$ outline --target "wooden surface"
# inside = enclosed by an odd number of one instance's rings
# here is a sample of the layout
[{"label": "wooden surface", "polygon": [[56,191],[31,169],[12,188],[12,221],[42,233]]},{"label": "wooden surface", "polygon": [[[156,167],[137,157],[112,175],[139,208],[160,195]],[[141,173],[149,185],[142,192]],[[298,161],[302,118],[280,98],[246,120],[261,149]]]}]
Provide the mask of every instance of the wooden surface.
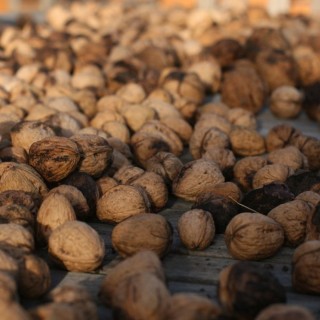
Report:
[{"label": "wooden surface", "polygon": [[[181,200],[171,198],[166,209],[161,212],[174,227],[174,240],[170,252],[163,260],[163,264],[168,282],[168,287],[172,293],[179,292],[194,292],[208,297],[216,301],[216,291],[219,273],[224,267],[233,263],[236,261],[229,255],[224,242],[223,235],[217,235],[212,245],[204,251],[188,251],[181,244],[178,237],[176,229],[177,220],[181,214],[191,208],[192,204]],[[52,269],[53,287],[69,283],[77,283],[85,285],[98,303],[97,294],[103,277],[121,260],[112,248],[111,239],[112,226],[96,222],[90,224],[103,237],[106,247],[106,256],[103,265],[100,270],[94,273],[80,273],[68,272],[56,269]],[[274,257],[258,262],[260,267],[270,270],[280,281],[287,290],[288,303],[305,306],[314,313],[317,319],[320,319],[320,297],[312,295],[304,295],[293,291],[291,284],[291,259],[294,248],[283,247]],[[299,128],[306,134],[320,138],[320,131],[319,124],[308,120],[304,114],[297,120],[291,120],[283,121],[272,116],[269,111],[266,110],[259,115],[259,131],[265,135],[271,127],[278,123],[284,122],[292,124]],[[111,312],[105,308],[100,303],[99,308],[101,319],[112,319]],[[182,158],[184,162],[191,160],[190,155],[186,153]],[[37,302],[24,301],[24,304],[29,307]]]}]

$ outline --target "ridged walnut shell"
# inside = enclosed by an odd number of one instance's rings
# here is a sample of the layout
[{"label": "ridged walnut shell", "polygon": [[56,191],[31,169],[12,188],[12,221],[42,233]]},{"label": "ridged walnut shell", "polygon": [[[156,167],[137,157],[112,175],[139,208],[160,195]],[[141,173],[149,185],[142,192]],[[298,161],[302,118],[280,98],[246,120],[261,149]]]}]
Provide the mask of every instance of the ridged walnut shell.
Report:
[{"label": "ridged walnut shell", "polygon": [[53,137],[49,138],[46,138],[32,144],[29,151],[29,162],[47,181],[52,182],[59,181],[68,176],[71,172],[75,170],[80,159],[79,149],[76,143],[70,139],[63,137]]},{"label": "ridged walnut shell", "polygon": [[49,238],[48,245],[50,255],[56,263],[69,271],[84,272],[88,272],[93,271],[98,268],[101,264],[105,255],[105,247],[102,239],[95,230],[85,223],[77,221],[69,221],[54,230]]},{"label": "ridged walnut shell", "polygon": [[131,217],[123,221],[115,227],[112,232],[112,245],[119,254],[124,257],[130,256],[142,250],[151,250],[161,257],[165,255],[171,245],[172,239],[172,228],[165,218],[160,215],[149,213],[151,214],[142,214]]},{"label": "ridged walnut shell", "polygon": [[280,249],[284,242],[284,231],[280,224],[263,214],[245,212],[235,216],[229,223],[225,231],[225,241],[229,252],[234,258],[242,260],[261,260],[272,256]]}]

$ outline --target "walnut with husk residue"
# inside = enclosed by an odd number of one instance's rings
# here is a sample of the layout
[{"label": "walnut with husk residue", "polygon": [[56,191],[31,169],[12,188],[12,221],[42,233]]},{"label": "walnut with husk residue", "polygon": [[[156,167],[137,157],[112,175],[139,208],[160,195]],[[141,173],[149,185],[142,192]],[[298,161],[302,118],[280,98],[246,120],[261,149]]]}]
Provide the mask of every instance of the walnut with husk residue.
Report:
[{"label": "walnut with husk residue", "polygon": [[261,260],[273,256],[282,246],[284,242],[284,232],[282,226],[271,218],[259,213],[253,213],[245,212],[237,215],[230,221],[225,231],[225,241],[229,252],[234,258],[242,260]]},{"label": "walnut with husk residue", "polygon": [[188,201],[193,201],[202,193],[208,191],[217,184],[224,182],[224,177],[221,172],[218,166],[213,162],[204,159],[200,159],[188,163],[183,166],[179,173],[174,180],[172,186],[172,190],[174,195]]},{"label": "walnut with husk residue", "polygon": [[320,240],[311,240],[313,241],[308,241],[300,245],[295,251],[293,255],[292,262],[292,285],[295,290],[302,293],[315,294],[319,294],[320,282],[319,262],[320,252]]},{"label": "walnut with husk residue", "polygon": [[167,253],[172,241],[172,227],[163,216],[150,213],[148,214],[139,214],[128,218],[117,225],[112,232],[112,244],[116,251],[123,257],[130,256],[142,250],[149,250],[153,251],[161,257]]},{"label": "walnut with husk residue", "polygon": [[154,275],[160,280],[164,282],[165,280],[165,276],[164,271],[162,267],[161,262],[157,254],[152,251],[144,250],[146,251],[141,251],[123,260],[113,268],[111,269],[103,280],[100,289],[99,293],[99,297],[101,301],[104,305],[109,306],[114,292],[122,281],[136,274],[143,273],[149,273]]},{"label": "walnut with husk residue", "polygon": [[240,319],[255,319],[255,318],[259,312],[268,306],[277,303],[286,303],[286,293],[285,289],[274,275],[267,270],[260,267],[255,263],[251,262],[238,262],[234,264],[226,267],[219,273],[218,294],[218,298],[221,304],[228,314],[233,315]]},{"label": "walnut with husk residue", "polygon": [[48,181],[53,182],[62,180],[75,170],[80,159],[79,149],[76,143],[68,138],[60,137],[53,137],[49,138],[45,138],[32,144],[29,153],[29,163]]},{"label": "walnut with husk residue", "polygon": [[211,244],[213,240],[215,233],[215,227],[213,219],[210,213],[206,211],[199,209],[193,209],[182,214],[179,219],[177,225],[179,236],[181,241],[187,249],[194,250],[203,250]]},{"label": "walnut with husk residue", "polygon": [[55,229],[54,229],[49,238],[48,245],[50,257],[60,266],[63,267],[69,271],[86,272],[92,271],[98,268],[102,263],[105,253],[104,243],[102,239],[95,230],[85,223],[77,221],[69,221]]}]

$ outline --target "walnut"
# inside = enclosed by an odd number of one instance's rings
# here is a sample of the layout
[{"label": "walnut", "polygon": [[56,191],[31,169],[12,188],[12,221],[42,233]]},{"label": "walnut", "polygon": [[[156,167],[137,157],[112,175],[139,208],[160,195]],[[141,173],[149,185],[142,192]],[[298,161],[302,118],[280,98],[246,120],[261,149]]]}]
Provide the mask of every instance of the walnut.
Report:
[{"label": "walnut", "polygon": [[94,135],[77,134],[69,138],[73,141],[78,145],[79,151],[81,156],[79,164],[79,171],[87,173],[92,176],[96,178],[100,176],[110,165],[112,161],[112,152],[113,150],[106,140],[104,138]]},{"label": "walnut", "polygon": [[41,258],[31,254],[26,254],[20,259],[19,264],[19,271],[18,280],[19,292],[23,297],[28,298],[38,298],[45,294],[49,290],[51,283],[51,276],[49,267],[47,263]]},{"label": "walnut", "polygon": [[255,319],[258,313],[270,305],[277,303],[286,303],[286,293],[285,289],[274,275],[267,270],[260,267],[257,263],[249,262],[238,262],[225,268],[219,273],[218,294],[218,299],[220,303],[227,312],[229,314],[242,319]]},{"label": "walnut", "polygon": [[267,157],[268,162],[274,164],[276,163],[285,165],[291,168],[295,171],[299,169],[307,168],[308,166],[307,159],[299,150],[299,149],[293,146],[288,146],[281,149],[277,149],[270,152]]},{"label": "walnut", "polygon": [[130,132],[128,128],[124,123],[117,121],[111,121],[104,123],[101,128],[102,130],[112,137],[118,138],[120,140],[125,143],[129,143],[130,139]]},{"label": "walnut", "polygon": [[59,181],[68,176],[71,172],[75,170],[80,159],[79,149],[76,143],[67,138],[61,137],[51,137],[49,138],[45,138],[32,144],[29,151],[29,162],[46,180],[51,182],[55,181]]},{"label": "walnut", "polygon": [[[311,170],[315,171],[320,169],[320,159],[319,155],[320,147],[320,140],[314,137],[310,137],[306,136],[305,138],[301,137],[299,137],[303,140],[303,144],[299,146],[298,144],[297,146],[303,154],[307,157],[310,170]],[[296,142],[299,144],[298,140]]]},{"label": "walnut", "polygon": [[289,176],[293,174],[294,170],[286,165],[282,164],[275,163],[277,164],[273,164],[267,165],[257,171],[254,175],[252,185],[253,183],[253,188],[256,189],[262,187],[267,184],[274,182],[285,182]]},{"label": "walnut", "polygon": [[47,197],[51,195],[52,194],[58,194],[63,196],[68,199],[73,208],[76,215],[78,219],[83,220],[84,220],[90,216],[90,209],[88,205],[87,201],[82,192],[74,186],[61,184],[57,187],[51,189],[48,194]]},{"label": "walnut", "polygon": [[320,279],[319,266],[320,244],[320,240],[314,240],[312,241],[308,241],[300,245],[295,251],[293,255],[292,262],[292,285],[295,290],[299,292],[311,294],[320,294],[319,285]]},{"label": "walnut", "polygon": [[88,64],[88,65],[83,66],[75,69],[71,79],[71,84],[73,88],[77,89],[96,88],[96,89],[103,88],[105,85],[105,80],[101,71],[98,67],[92,64]]},{"label": "walnut", "polygon": [[3,251],[0,247],[0,270],[1,274],[4,273],[6,273],[10,275],[14,279],[16,279],[19,271],[19,268],[18,261],[7,252],[4,249]]},{"label": "walnut", "polygon": [[303,108],[307,114],[310,119],[314,121],[320,122],[320,108],[319,103],[320,99],[319,92],[320,85],[320,81],[319,81],[304,87],[304,91]]},{"label": "walnut", "polygon": [[205,114],[209,113],[210,114],[212,113],[227,119],[228,118],[229,108],[227,105],[221,102],[210,102],[205,104],[198,109],[198,118]]},{"label": "walnut", "polygon": [[221,311],[219,307],[213,303],[210,299],[193,293],[177,293],[171,296],[167,317],[168,320],[188,320],[199,319],[208,320],[220,315]]},{"label": "walnut", "polygon": [[93,135],[97,135],[107,140],[109,137],[110,139],[110,135],[109,135],[105,132],[99,129],[92,127],[85,127],[78,131],[77,134],[84,134]]},{"label": "walnut", "polygon": [[112,188],[107,192],[98,200],[96,213],[99,220],[105,222],[117,223],[134,215],[145,213],[150,211],[150,202],[147,195],[143,189],[136,187],[128,185],[120,185]]},{"label": "walnut", "polygon": [[265,99],[266,93],[265,85],[260,77],[253,67],[249,66],[241,67],[237,66],[224,73],[221,89],[221,96],[222,102],[226,104],[231,108],[242,108],[250,111],[256,113],[261,110]]},{"label": "walnut", "polygon": [[4,162],[12,162],[28,164],[28,156],[25,150],[21,147],[7,147],[0,150],[0,159]]},{"label": "walnut", "polygon": [[180,239],[183,244],[187,249],[194,250],[203,250],[212,244],[215,233],[215,225],[211,213],[200,209],[194,209],[186,212],[181,215],[178,221],[178,225],[177,226]]},{"label": "walnut", "polygon": [[178,117],[168,117],[161,119],[161,122],[165,123],[165,125],[174,131],[179,137],[183,142],[184,144],[188,144],[192,134],[193,130],[191,126],[187,121],[182,118]]},{"label": "walnut", "polygon": [[146,98],[146,94],[143,88],[139,84],[133,83],[129,83],[125,85],[122,88],[117,91],[117,96],[118,96],[127,102],[132,104],[136,103],[140,103]]},{"label": "walnut", "polygon": [[279,320],[283,319],[300,320],[315,320],[315,318],[309,310],[304,307],[295,305],[278,304],[274,304],[262,310],[258,315],[256,319],[257,320]]},{"label": "walnut", "polygon": [[307,217],[306,228],[306,234],[305,241],[314,240],[320,240],[320,225],[319,221],[320,213],[320,201],[318,204],[314,205],[309,202],[307,202],[310,207],[311,205],[312,211],[310,215],[309,213]]},{"label": "walnut", "polygon": [[7,318],[3,318],[2,308],[1,306],[5,304],[7,308],[11,303],[15,302],[19,302],[18,301],[17,287],[15,279],[8,273],[6,271],[0,270],[0,309],[2,315],[0,316],[4,319],[12,319],[11,317]]},{"label": "walnut", "polygon": [[198,196],[204,192],[208,191],[218,183],[224,182],[224,178],[218,166],[213,162],[203,159],[192,161],[183,166],[179,173],[173,181],[172,187],[172,191],[174,195],[188,201],[194,201]]},{"label": "walnut", "polygon": [[296,139],[301,135],[301,132],[293,127],[287,124],[279,124],[281,125],[277,125],[270,129],[266,137],[266,145],[267,149],[269,152],[276,149],[280,149],[293,144]]},{"label": "walnut", "polygon": [[259,134],[256,130],[240,127],[235,127],[230,133],[229,137],[231,145],[233,151],[236,155],[245,156],[253,156],[263,154],[265,151],[265,142],[263,136]]},{"label": "walnut", "polygon": [[292,246],[296,246],[300,244],[304,241],[306,234],[306,227],[308,216],[312,214],[313,208],[306,202],[302,200],[294,200],[280,205],[271,210],[268,214],[269,217],[273,219],[280,224],[283,228],[285,236],[285,244]]},{"label": "walnut", "polygon": [[123,257],[130,256],[142,250],[149,250],[153,251],[161,257],[167,253],[172,241],[172,227],[163,216],[149,213],[150,214],[139,214],[128,218],[115,226],[112,232],[112,244],[116,251]]},{"label": "walnut", "polygon": [[282,247],[284,240],[284,232],[282,226],[271,218],[259,213],[252,213],[247,212],[236,215],[230,222],[225,231],[225,241],[229,251],[234,258],[242,260],[261,260],[272,256]]},{"label": "walnut", "polygon": [[319,193],[320,189],[320,178],[317,174],[317,173],[310,171],[304,171],[306,170],[295,173],[287,178],[286,183],[290,189],[296,196],[301,193],[305,191],[313,191]]},{"label": "walnut", "polygon": [[33,215],[28,208],[25,207],[21,205],[15,204],[10,204],[6,205],[0,206],[0,222],[3,223],[12,223],[20,225],[24,227],[30,231],[32,234],[34,230],[35,219]]},{"label": "walnut", "polygon": [[100,129],[104,126],[103,125],[109,122],[119,122],[123,124],[125,124],[125,120],[121,114],[117,111],[107,109],[107,110],[100,111],[96,113],[94,117],[91,119],[90,124],[91,126],[95,128]]},{"label": "walnut", "polygon": [[302,102],[303,96],[300,91],[295,88],[291,86],[280,86],[275,89],[271,94],[270,107],[271,112],[278,117],[287,119],[290,118],[294,118],[298,116],[302,108]]},{"label": "walnut", "polygon": [[[158,116],[160,120],[162,120],[166,118],[182,118],[181,114],[180,113],[171,102],[168,102],[153,98],[149,96],[149,98],[143,102],[143,105],[153,109],[156,113]],[[157,89],[160,90],[164,90],[162,89]]]},{"label": "walnut", "polygon": [[314,206],[318,206],[316,205],[320,204],[320,194],[312,191],[305,191],[297,195],[295,199],[297,200],[301,200],[305,201]]},{"label": "walnut", "polygon": [[170,294],[164,283],[151,273],[138,273],[121,281],[112,295],[112,299],[111,303],[115,311],[115,319],[130,319],[134,320],[143,319],[150,319],[159,320],[166,319],[166,316],[169,305]]},{"label": "walnut", "polygon": [[108,176],[103,176],[97,180],[97,186],[99,190],[100,197],[106,193],[111,189],[119,184],[115,179]]},{"label": "walnut", "polygon": [[201,129],[208,128],[206,129],[214,128],[218,129],[228,135],[232,129],[232,125],[226,117],[219,115],[215,113],[210,113],[208,114],[204,114],[200,116],[195,126],[195,130],[199,129],[197,128],[203,128]]},{"label": "walnut", "polygon": [[228,110],[227,114],[227,118],[232,125],[246,128],[256,130],[257,128],[257,121],[252,111],[240,108],[233,108]]},{"label": "walnut", "polygon": [[111,269],[103,280],[100,289],[99,293],[99,297],[103,304],[109,306],[114,292],[122,281],[133,276],[133,275],[141,273],[145,274],[148,273],[155,275],[158,279],[164,282],[165,280],[165,276],[160,259],[155,252],[146,250],[144,251],[140,251],[135,254],[134,255],[123,260],[113,268]]},{"label": "walnut", "polygon": [[29,193],[36,196],[44,196],[48,191],[47,187],[41,177],[31,166],[24,164],[17,164],[13,162],[5,162],[0,164],[0,192],[12,190],[28,192]]},{"label": "walnut", "polygon": [[53,230],[62,225],[68,221],[76,221],[76,215],[74,210],[70,202],[64,195],[57,193],[52,193],[47,195],[47,196],[42,203],[37,214],[36,220],[37,224],[37,237],[39,241],[46,244]]},{"label": "walnut", "polygon": [[69,221],[55,229],[54,229],[49,238],[48,245],[50,255],[55,262],[69,271],[88,272],[95,270],[101,265],[105,254],[104,242],[97,232],[88,225],[82,222],[76,221]]},{"label": "walnut", "polygon": [[35,245],[33,236],[30,231],[29,231],[25,228],[19,225],[10,223],[8,224],[0,224],[0,244],[6,246],[12,247],[13,248],[17,248],[26,253],[31,252],[34,250]]},{"label": "walnut", "polygon": [[131,160],[133,157],[132,153],[128,144],[125,143],[119,139],[115,137],[110,137],[106,139],[109,144],[113,149],[114,151],[116,150],[124,155],[127,159]]},{"label": "walnut", "polygon": [[[229,182],[224,182],[216,184],[215,186],[211,188],[210,192],[207,193],[225,197],[239,202],[241,200],[242,196],[241,190],[239,188],[236,183],[231,182],[227,181]],[[201,196],[198,198],[199,199]]]}]

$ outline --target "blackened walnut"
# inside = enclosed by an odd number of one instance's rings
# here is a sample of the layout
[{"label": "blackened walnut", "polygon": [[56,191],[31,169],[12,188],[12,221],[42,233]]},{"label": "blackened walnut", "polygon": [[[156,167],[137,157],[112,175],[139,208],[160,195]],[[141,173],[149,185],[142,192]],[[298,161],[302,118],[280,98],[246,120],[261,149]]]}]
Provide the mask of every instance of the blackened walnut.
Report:
[{"label": "blackened walnut", "polygon": [[287,178],[286,183],[293,194],[297,196],[298,195],[303,192],[308,191],[313,191],[318,192],[320,189],[320,177],[318,173],[307,171],[301,171],[303,172],[298,172],[292,175]]},{"label": "blackened walnut", "polygon": [[229,314],[234,315],[240,319],[255,319],[258,313],[268,306],[277,303],[286,303],[286,293],[285,289],[274,275],[267,270],[262,268],[255,263],[251,262],[238,262],[225,268],[220,273],[218,287],[218,298],[221,305],[226,309]]}]

